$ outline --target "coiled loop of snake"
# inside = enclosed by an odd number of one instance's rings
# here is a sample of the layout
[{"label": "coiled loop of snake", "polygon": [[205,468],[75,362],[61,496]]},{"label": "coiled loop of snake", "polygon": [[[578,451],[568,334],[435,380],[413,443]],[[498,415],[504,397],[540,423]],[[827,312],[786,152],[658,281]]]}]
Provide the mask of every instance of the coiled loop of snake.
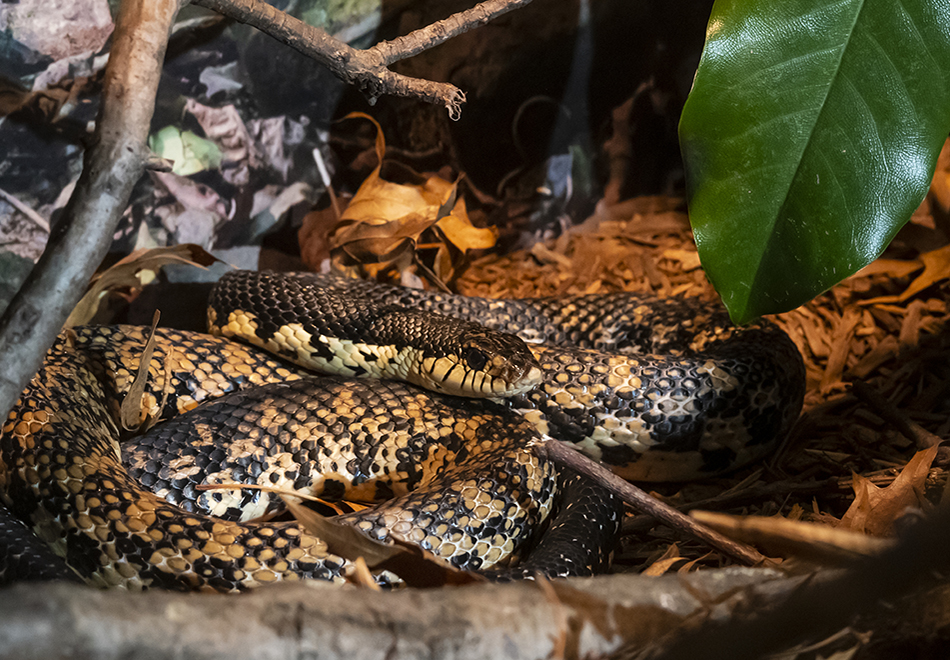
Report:
[{"label": "coiled loop of snake", "polygon": [[[136,472],[163,496],[143,491],[119,461],[117,408],[140,364],[141,328],[84,327],[62,335],[4,425],[0,437],[0,494],[4,503],[88,581],[106,586],[235,589],[298,576],[339,579],[348,566],[295,524],[240,521],[272,506],[266,495],[195,495],[197,482],[257,479],[309,488],[333,497],[399,495],[396,500],[350,517],[353,524],[380,538],[395,536],[417,542],[465,568],[486,568],[516,553],[550,509],[556,483],[554,468],[529,450],[539,431],[558,433],[626,475],[665,478],[716,473],[762,454],[797,414],[801,401],[801,361],[788,338],[769,325],[733,332],[705,310],[686,317],[676,302],[648,307],[628,296],[542,301],[477,301],[316,277],[237,273],[222,278],[209,306],[213,329],[274,348],[285,357],[313,356],[346,376],[369,375],[376,364],[395,365],[394,375],[416,382],[403,365],[414,364],[449,392],[496,394],[514,371],[518,393],[506,404],[524,414],[520,418],[495,403],[469,400],[463,405],[395,383],[310,378],[304,372],[224,339],[173,331],[158,331],[142,412],[161,421],[208,399],[220,398],[196,409],[197,421],[186,416],[155,429],[156,439],[120,449],[123,455],[140,458]],[[491,335],[469,325],[471,341],[454,352],[467,366],[489,367],[487,375],[477,377],[418,348],[398,334],[350,335],[387,324],[386,317],[445,328],[439,314],[450,310],[506,330],[526,320],[525,339],[564,339],[557,334],[589,332],[588,349],[533,345],[513,362],[495,357],[480,337]],[[662,323],[656,348],[689,352],[675,340],[691,335],[695,355],[638,357],[599,352],[618,337],[628,342],[651,315]],[[308,309],[315,292],[327,291],[348,302],[330,310],[331,326]],[[296,458],[328,458],[330,467],[317,474]],[[177,459],[161,459],[158,447],[178,443],[185,453]],[[226,450],[210,423],[221,421],[233,437]],[[234,399],[228,393],[263,384],[255,398]],[[265,429],[275,434],[262,448],[252,446]],[[368,308],[386,311],[369,321]],[[266,309],[271,300],[278,313],[270,318]],[[359,313],[339,320],[350,306]],[[541,373],[541,384],[524,390]],[[603,529],[616,527],[609,515]]]},{"label": "coiled loop of snake", "polygon": [[[292,359],[302,355],[315,367],[348,376],[374,376],[383,365],[391,376],[419,383],[420,378],[405,375],[404,363],[437,364],[430,371],[433,389],[470,396],[487,396],[506,389],[504,402],[534,423],[540,431],[570,441],[629,480],[678,481],[721,473],[764,456],[798,417],[804,393],[804,366],[795,344],[778,328],[765,320],[743,328],[733,327],[724,311],[712,305],[678,299],[653,299],[625,293],[514,300],[497,300],[450,295],[319,274],[282,275],[241,271],[227,274],[218,284],[208,306],[212,332],[245,340]],[[477,376],[472,368],[450,367],[408,344],[407,336],[422,345],[428,336],[438,337],[459,320],[521,337],[529,347],[511,346],[509,372],[522,377],[516,384]],[[415,319],[413,331],[377,340],[374,327],[401,325],[410,314]],[[329,291],[340,304],[322,304]]]}]

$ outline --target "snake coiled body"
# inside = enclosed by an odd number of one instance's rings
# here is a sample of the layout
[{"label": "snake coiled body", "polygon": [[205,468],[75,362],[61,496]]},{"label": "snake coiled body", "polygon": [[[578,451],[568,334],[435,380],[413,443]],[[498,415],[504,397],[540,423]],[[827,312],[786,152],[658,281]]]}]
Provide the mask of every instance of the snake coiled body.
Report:
[{"label": "snake coiled body", "polygon": [[[788,426],[801,405],[801,361],[788,338],[770,326],[729,331],[720,316],[686,313],[674,303],[649,307],[634,299],[580,298],[563,301],[480,301],[317,277],[235,273],[220,282],[209,305],[212,330],[265,346],[284,357],[315,356],[341,376],[315,379],[302,369],[223,338],[159,329],[141,404],[142,418],[171,421],[130,445],[118,427],[118,409],[140,367],[144,330],[132,327],[87,327],[63,333],[4,424],[0,438],[0,498],[87,582],[103,585],[233,590],[284,579],[310,578],[341,579],[349,565],[293,522],[259,522],[246,519],[275,508],[271,496],[259,492],[195,491],[198,482],[250,481],[304,488],[329,498],[396,499],[344,518],[376,538],[397,537],[416,542],[464,568],[487,569],[525,552],[537,526],[549,515],[559,485],[555,468],[530,449],[545,433],[560,434],[626,475],[666,478],[716,473],[761,455]],[[427,326],[451,311],[461,314],[466,342],[448,364],[414,338],[391,333],[387,315]],[[403,383],[349,378],[374,374],[373,364],[395,365],[394,376],[417,382],[399,371],[411,361],[456,394],[512,394],[504,403],[433,395]],[[670,349],[666,358],[603,352],[616,342],[642,343],[637,324],[653,314],[668,321],[648,350]],[[500,340],[470,324],[477,320],[509,331],[525,320],[524,339],[557,341],[583,331],[591,348],[562,348]],[[344,308],[312,312],[309,292],[329,288],[356,306],[358,316],[339,320]],[[616,502],[599,504],[597,528],[609,537],[617,527]],[[492,345],[514,345],[521,356],[496,358]],[[602,560],[595,548],[594,559],[578,559],[569,571]],[[212,422],[224,422],[230,442],[223,443]],[[183,451],[177,458],[164,458],[166,447],[178,445]],[[309,457],[325,462],[321,472],[309,467]],[[385,328],[366,335],[366,322]],[[131,476],[119,456],[134,462]],[[680,331],[673,318],[694,328]],[[467,375],[487,366],[484,377]],[[566,557],[562,543],[552,554]],[[514,373],[515,386],[502,385]]]},{"label": "snake coiled body", "polygon": [[[540,369],[540,383],[528,389],[521,387],[503,401],[535,423],[541,432],[569,441],[629,480],[677,481],[718,474],[763,457],[798,417],[804,394],[804,365],[795,345],[776,325],[763,321],[741,328],[732,326],[724,310],[695,300],[659,299],[623,293],[512,300],[474,298],[379,284],[327,275],[307,274],[294,277],[245,271],[227,274],[217,286],[208,307],[212,331],[243,339],[291,359],[297,355],[320,356],[317,367],[333,359],[335,372],[349,376],[373,375],[365,367],[404,347],[398,343],[384,349],[350,341],[344,351],[334,350],[340,334],[356,334],[355,324],[328,313],[310,303],[328,289],[339,292],[360,309],[410,310],[427,318],[458,318],[523,338]],[[466,373],[462,368],[442,374],[447,380]],[[531,366],[521,366],[520,373],[531,373]]]}]

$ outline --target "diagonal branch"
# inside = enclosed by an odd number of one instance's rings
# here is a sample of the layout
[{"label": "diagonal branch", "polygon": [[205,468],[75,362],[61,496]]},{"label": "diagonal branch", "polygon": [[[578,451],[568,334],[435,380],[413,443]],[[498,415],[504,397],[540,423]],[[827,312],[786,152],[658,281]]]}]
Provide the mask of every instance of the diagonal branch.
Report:
[{"label": "diagonal branch", "polygon": [[146,142],[169,32],[181,5],[175,0],[123,0],[117,19],[114,41],[105,77],[102,103],[91,148],[86,154],[83,171],[61,221],[52,231],[46,249],[0,320],[0,411],[6,412],[13,406],[29,379],[37,372],[47,349],[53,342],[69,313],[81,297],[89,280],[107,252],[134,185],[142,174],[147,156]]},{"label": "diagonal branch", "polygon": [[[189,0],[121,0],[104,86],[103,98],[91,149],[86,154],[84,169],[60,223],[52,231],[44,253],[0,319],[0,415],[11,408],[30,378],[37,372],[45,354],[109,248],[116,227],[148,159],[147,138],[169,33],[179,10]],[[491,0],[412,34],[366,51],[358,50],[258,0],[193,0],[198,4],[256,27],[327,66],[341,79],[360,86],[373,102],[381,93],[408,96],[445,105],[455,119],[465,95],[454,86],[399,75],[385,68],[387,64],[422,51],[505,12],[527,4],[531,0]]]},{"label": "diagonal branch", "polygon": [[590,478],[617,495],[640,512],[651,516],[677,531],[698,538],[742,563],[749,565],[770,565],[770,561],[750,546],[733,540],[706,526],[701,524],[672,507],[658,500],[615,474],[599,463],[585,456],[567,442],[548,438],[544,443],[537,446],[534,451],[546,454],[549,458]]}]

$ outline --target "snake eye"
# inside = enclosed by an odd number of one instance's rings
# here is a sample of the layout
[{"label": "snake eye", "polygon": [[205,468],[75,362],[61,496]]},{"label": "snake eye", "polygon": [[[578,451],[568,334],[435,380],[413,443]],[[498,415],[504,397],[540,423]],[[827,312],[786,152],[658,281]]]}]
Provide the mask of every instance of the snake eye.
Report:
[{"label": "snake eye", "polygon": [[479,371],[483,370],[488,361],[488,357],[484,352],[477,348],[472,347],[468,347],[464,352],[463,358],[469,367],[474,370]]}]

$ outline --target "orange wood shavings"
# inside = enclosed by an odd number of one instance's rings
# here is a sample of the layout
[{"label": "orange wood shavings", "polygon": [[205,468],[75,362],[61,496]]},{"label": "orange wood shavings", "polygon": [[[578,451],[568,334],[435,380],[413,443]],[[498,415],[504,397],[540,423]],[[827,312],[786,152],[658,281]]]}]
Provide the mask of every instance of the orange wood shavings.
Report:
[{"label": "orange wood shavings", "polygon": [[[764,471],[751,468],[729,477],[702,484],[674,485],[662,490],[665,498],[679,506],[698,501],[741,501],[741,513],[770,516],[795,507],[816,512],[805,516],[813,520],[837,522],[853,500],[852,470],[877,487],[893,483],[912,456],[915,443],[881,417],[878,410],[856,399],[850,392],[853,381],[864,380],[907,417],[942,439],[950,439],[950,308],[946,300],[947,278],[938,273],[937,264],[950,250],[934,249],[932,239],[927,250],[900,246],[893,256],[877,261],[823,295],[793,311],[769,317],[789,334],[804,358],[808,387],[803,418],[782,453]],[[680,199],[644,198],[598,209],[594,216],[556,239],[506,256],[490,255],[473,262],[456,283],[461,293],[491,297],[523,297],[621,291],[717,298],[702,270]],[[702,557],[708,550],[700,544],[678,544],[681,558],[663,554],[675,540],[650,524],[639,520],[629,526],[651,530],[654,536],[632,542],[620,563],[660,572],[693,566],[689,559],[715,565],[723,559]],[[950,452],[941,448],[930,470],[915,470],[914,487],[918,494],[944,485]],[[927,214],[917,213],[913,222],[919,222]]]}]

